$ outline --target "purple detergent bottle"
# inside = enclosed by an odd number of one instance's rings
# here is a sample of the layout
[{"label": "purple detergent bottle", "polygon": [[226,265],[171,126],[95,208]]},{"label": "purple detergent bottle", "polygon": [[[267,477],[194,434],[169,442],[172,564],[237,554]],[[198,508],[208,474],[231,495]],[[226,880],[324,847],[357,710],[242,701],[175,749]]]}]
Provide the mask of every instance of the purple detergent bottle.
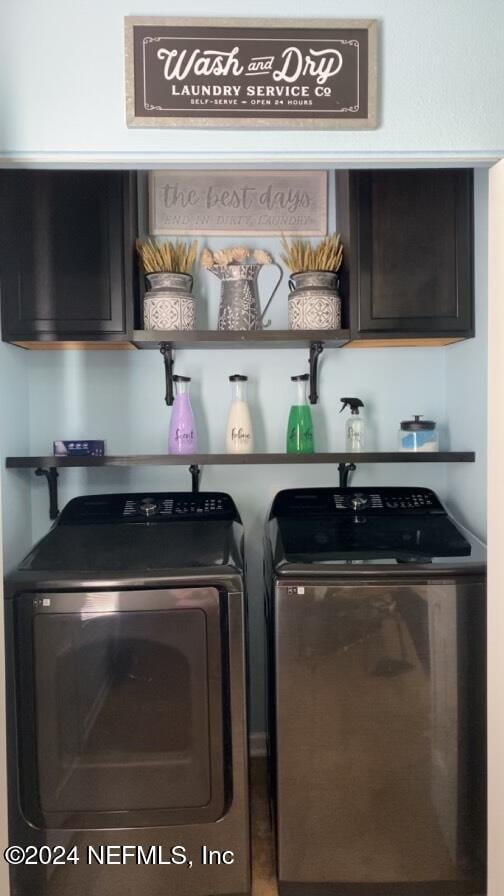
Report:
[{"label": "purple detergent bottle", "polygon": [[174,374],[173,379],[175,385],[176,393],[172,410],[169,429],[168,448],[170,454],[192,454],[197,452],[197,438],[194,417],[189,397],[189,390],[190,378]]}]

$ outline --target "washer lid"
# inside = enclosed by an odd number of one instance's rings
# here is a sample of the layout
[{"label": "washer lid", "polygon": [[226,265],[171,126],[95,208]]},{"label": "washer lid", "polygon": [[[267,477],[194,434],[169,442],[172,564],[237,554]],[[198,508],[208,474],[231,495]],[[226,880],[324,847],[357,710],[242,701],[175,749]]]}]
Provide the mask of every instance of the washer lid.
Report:
[{"label": "washer lid", "polygon": [[341,560],[385,558],[405,562],[430,562],[434,557],[471,556],[471,546],[450,520],[443,516],[409,520],[395,517],[378,520],[368,517],[363,512],[355,515],[354,520],[323,516],[301,519],[284,518],[278,521],[278,526],[284,555],[288,561],[323,562]]},{"label": "washer lid", "polygon": [[92,495],[75,498],[65,507],[53,528],[31,551],[19,567],[19,571],[33,572],[40,571],[59,573],[77,571],[99,577],[103,573],[116,573],[116,578],[127,577],[132,573],[143,574],[169,572],[172,576],[180,570],[229,567],[239,572],[243,570],[242,544],[243,534],[239,514],[230,496],[222,493],[150,493]]},{"label": "washer lid", "polygon": [[267,532],[272,546],[275,568],[285,570],[286,565],[309,564],[328,573],[329,564],[374,564],[442,565],[447,559],[458,558],[461,562],[480,565],[485,563],[485,547],[460,529],[450,518],[434,493],[425,488],[376,488],[316,489],[297,489],[281,491],[274,500]]},{"label": "washer lid", "polygon": [[20,571],[88,572],[99,578],[101,574],[113,572],[125,576],[133,572],[143,573],[168,571],[172,574],[179,570],[230,566],[241,572],[243,565],[241,554],[241,527],[230,521],[217,521],[213,523],[183,521],[173,525],[145,524],[114,524],[99,526],[86,525],[56,526],[34,547],[19,567]]}]

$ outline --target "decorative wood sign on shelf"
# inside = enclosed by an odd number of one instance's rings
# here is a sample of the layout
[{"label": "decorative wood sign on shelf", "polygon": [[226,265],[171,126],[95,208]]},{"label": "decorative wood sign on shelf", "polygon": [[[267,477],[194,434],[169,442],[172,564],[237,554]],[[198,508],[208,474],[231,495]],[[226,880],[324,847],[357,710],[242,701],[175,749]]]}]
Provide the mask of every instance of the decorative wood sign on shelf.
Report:
[{"label": "decorative wood sign on shelf", "polygon": [[326,235],[327,229],[327,171],[260,171],[246,170],[224,171],[207,170],[175,171],[153,171],[149,178],[150,233],[155,235],[186,234],[219,234],[223,235],[244,234],[265,236],[278,234],[316,236]]},{"label": "decorative wood sign on shelf", "polygon": [[359,129],[376,127],[377,85],[376,20],[354,20],[223,19],[152,17],[145,18],[125,17],[127,122],[130,127],[207,127],[348,128]]}]

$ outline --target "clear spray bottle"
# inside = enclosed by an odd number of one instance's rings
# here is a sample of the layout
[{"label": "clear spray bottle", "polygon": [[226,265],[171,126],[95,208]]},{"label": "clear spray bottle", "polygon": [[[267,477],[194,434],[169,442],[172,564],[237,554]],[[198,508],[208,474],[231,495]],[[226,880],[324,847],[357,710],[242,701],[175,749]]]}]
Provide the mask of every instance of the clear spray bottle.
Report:
[{"label": "clear spray bottle", "polygon": [[366,425],[364,420],[359,413],[359,409],[364,407],[364,403],[358,398],[341,398],[342,406],[340,413],[348,406],[351,411],[350,416],[347,418],[345,427],[346,439],[346,451],[351,452],[362,452],[366,450]]}]

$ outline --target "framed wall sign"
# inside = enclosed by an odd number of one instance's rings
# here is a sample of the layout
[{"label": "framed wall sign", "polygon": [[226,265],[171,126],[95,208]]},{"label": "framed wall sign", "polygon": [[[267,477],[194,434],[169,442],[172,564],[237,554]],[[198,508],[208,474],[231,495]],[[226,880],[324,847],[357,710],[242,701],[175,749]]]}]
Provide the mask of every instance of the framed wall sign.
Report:
[{"label": "framed wall sign", "polygon": [[183,234],[187,235],[216,234],[226,235],[243,234],[264,236],[281,234],[314,236],[325,235],[327,231],[327,172],[306,170],[277,171],[247,170],[222,171],[218,170],[164,170],[151,172],[149,176],[149,231],[155,235]]},{"label": "framed wall sign", "polygon": [[376,20],[203,19],[199,18],[125,17],[127,122],[130,127],[200,127],[351,128],[356,129],[377,127]]}]

